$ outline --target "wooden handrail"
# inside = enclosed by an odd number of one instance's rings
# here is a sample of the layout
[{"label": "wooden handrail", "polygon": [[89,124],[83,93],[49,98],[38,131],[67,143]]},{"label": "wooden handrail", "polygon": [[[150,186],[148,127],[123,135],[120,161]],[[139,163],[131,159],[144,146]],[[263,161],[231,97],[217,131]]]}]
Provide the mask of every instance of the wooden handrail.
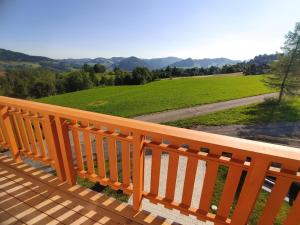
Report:
[{"label": "wooden handrail", "polygon": [[[260,220],[260,224],[269,224],[273,222],[292,182],[300,182],[300,149],[231,137],[156,124],[64,107],[0,96],[0,146],[9,148],[15,160],[20,161],[22,155],[44,163],[53,167],[61,180],[65,180],[70,184],[74,184],[78,176],[110,186],[114,189],[120,189],[127,194],[133,194],[133,210],[139,210],[143,198],[147,198],[156,203],[160,203],[169,208],[175,208],[186,214],[192,214],[203,220],[210,220],[220,224],[246,224],[262,186],[266,176],[272,176],[276,180],[274,188]],[[220,164],[226,166],[228,171],[222,195],[216,213],[210,213],[210,207]],[[197,208],[192,207],[191,202],[193,195],[197,166],[200,161],[204,161],[206,166],[201,197]],[[175,202],[174,197],[178,172],[179,157],[186,157],[186,170],[181,202]],[[169,158],[165,196],[161,196],[159,192],[160,182],[161,160],[162,154],[167,154]],[[150,150],[152,157],[150,191],[146,192],[144,188],[144,161],[146,148]],[[300,220],[297,210],[300,206],[300,195],[299,193],[287,218],[288,224],[297,224]],[[235,199],[237,188],[242,185],[238,199]],[[232,216],[230,214],[235,200],[237,200]],[[245,181],[240,180],[245,175]]]}]

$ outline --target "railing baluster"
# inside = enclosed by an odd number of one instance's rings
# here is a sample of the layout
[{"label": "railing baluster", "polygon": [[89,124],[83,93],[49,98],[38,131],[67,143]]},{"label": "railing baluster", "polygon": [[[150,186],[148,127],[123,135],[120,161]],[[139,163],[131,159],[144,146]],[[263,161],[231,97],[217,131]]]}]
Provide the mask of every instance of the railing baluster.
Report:
[{"label": "railing baluster", "polygon": [[300,192],[299,192],[296,199],[293,203],[293,205],[290,210],[286,219],[283,224],[284,225],[299,225],[300,221]]},{"label": "railing baluster", "polygon": [[84,128],[85,128],[83,132],[83,136],[84,140],[85,151],[87,163],[87,172],[90,177],[92,179],[96,177],[94,166],[94,164],[92,152],[91,142],[90,138],[90,134],[88,130],[88,122],[82,122],[81,126]]},{"label": "railing baluster", "polygon": [[243,187],[241,191],[240,196],[235,209],[234,213],[232,217],[232,225],[237,225],[246,224],[253,208],[265,178],[265,174],[269,164],[266,158],[261,158],[254,160],[252,158],[251,164],[246,177]]},{"label": "railing baluster", "polygon": [[[225,183],[221,198],[219,204],[218,208],[217,215],[225,220],[227,219],[234,200],[238,185],[242,174],[243,168],[238,166],[230,166],[227,174]],[[242,157],[236,158],[238,157],[234,157],[234,159],[243,160],[243,158]]]},{"label": "railing baluster", "polygon": [[283,202],[285,197],[288,192],[289,188],[291,184],[291,180],[289,178],[283,177],[278,177],[276,181],[275,185],[272,189],[270,196],[269,196],[264,210],[262,216],[261,216],[258,224],[261,225],[269,224],[273,224],[274,221],[282,203]]},{"label": "railing baluster", "polygon": [[130,144],[128,142],[124,141],[122,143],[122,172],[123,182],[123,186],[125,189],[129,187],[130,185]]},{"label": "railing baluster", "polygon": [[84,173],[84,169],[82,156],[81,145],[79,137],[78,130],[76,129],[78,125],[77,126],[77,121],[72,121],[72,123],[71,127],[73,140],[74,144],[75,152],[76,156],[77,170],[82,173],[83,171]]},{"label": "railing baluster", "polygon": [[118,182],[118,178],[117,163],[117,157],[116,146],[116,142],[115,138],[111,137],[109,137],[107,138],[108,142],[108,154],[109,160],[110,176],[110,180],[115,183],[116,182]]},{"label": "railing baluster", "polygon": [[61,153],[65,170],[66,178],[67,182],[71,185],[74,185],[76,182],[76,176],[74,168],[73,161],[72,152],[69,138],[68,127],[67,121],[64,119],[59,117],[55,117],[57,132],[60,148]]},{"label": "railing baluster", "polygon": [[31,120],[29,117],[29,115],[26,115],[25,118],[25,122],[27,130],[27,132],[29,139],[31,147],[31,154],[35,156],[36,157],[38,157],[38,152],[36,144],[36,140],[34,135],[33,132]]},{"label": "railing baluster", "polygon": [[38,118],[35,118],[33,124],[34,122],[34,128],[36,136],[40,149],[41,154],[40,155],[44,161],[45,159],[46,161],[46,152],[45,150],[43,138],[41,130],[40,123]]},{"label": "railing baluster", "polygon": [[96,137],[96,149],[97,157],[98,173],[99,179],[100,177],[100,184],[102,180],[106,178],[106,170],[105,161],[104,152],[103,141],[103,137],[101,135],[97,134]]},{"label": "railing baluster", "polygon": [[165,197],[166,201],[170,203],[173,202],[174,198],[176,184],[177,174],[178,168],[179,156],[177,153],[171,152],[169,154],[168,170],[167,179],[166,189],[166,193]]},{"label": "railing baluster", "polygon": [[12,156],[16,162],[20,162],[21,160],[20,153],[15,137],[12,126],[9,116],[8,111],[8,107],[4,106],[0,106],[0,114],[1,112],[0,119],[0,123],[2,128],[2,132],[4,133],[5,138],[8,142],[12,155]]},{"label": "railing baluster", "polygon": [[183,195],[182,193],[181,207],[188,209],[190,207],[192,198],[195,180],[197,169],[198,161],[196,158],[188,157],[186,168],[185,178],[184,182]]},{"label": "railing baluster", "polygon": [[45,138],[47,145],[49,153],[49,155],[54,161],[56,171],[58,178],[62,181],[66,180],[66,175],[64,170],[64,166],[62,156],[62,154],[60,150],[59,140],[55,121],[54,116],[44,115],[44,120],[42,121],[44,130]]},{"label": "railing baluster", "polygon": [[213,194],[215,184],[217,176],[218,170],[218,163],[214,161],[207,161],[206,164],[206,171],[203,183],[203,186],[200,200],[199,209],[199,213],[204,214],[206,215],[209,211]]},{"label": "railing baluster", "polygon": [[144,181],[144,155],[143,146],[144,138],[141,134],[134,132],[133,137],[133,210],[137,211],[140,209],[141,205],[143,191]]},{"label": "railing baluster", "polygon": [[24,151],[28,153],[29,151],[30,153],[30,146],[25,126],[21,111],[17,112],[16,118],[19,125],[20,132],[22,140],[24,146],[22,147],[24,147]]},{"label": "railing baluster", "polygon": [[19,126],[16,116],[16,112],[14,109],[10,114],[10,116],[12,124],[13,130],[15,134],[16,141],[18,145],[19,149],[24,149],[24,145],[22,139]]},{"label": "railing baluster", "polygon": [[150,192],[153,198],[154,196],[154,198],[158,195],[159,187],[160,173],[161,159],[161,150],[159,149],[152,149],[151,172],[151,177]]}]

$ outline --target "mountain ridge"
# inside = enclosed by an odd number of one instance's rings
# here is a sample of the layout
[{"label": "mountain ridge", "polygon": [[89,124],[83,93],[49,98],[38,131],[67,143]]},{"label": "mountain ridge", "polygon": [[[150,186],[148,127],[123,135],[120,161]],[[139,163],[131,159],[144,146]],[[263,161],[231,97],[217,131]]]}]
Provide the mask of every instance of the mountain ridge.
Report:
[{"label": "mountain ridge", "polygon": [[0,48],[0,69],[12,67],[10,62],[15,62],[14,65],[23,66],[27,63],[31,63],[36,66],[40,66],[44,68],[51,69],[58,71],[64,71],[82,67],[83,64],[102,64],[108,69],[113,69],[118,66],[120,69],[132,71],[136,67],[146,67],[150,69],[159,69],[164,68],[168,66],[175,67],[189,68],[196,67],[222,66],[226,64],[232,65],[241,61],[237,60],[233,60],[226,58],[212,58],[194,59],[190,58],[184,59],[176,57],[171,56],[158,58],[149,58],[149,59],[134,57],[136,56],[124,57],[116,57],[106,58],[102,57],[92,58],[79,58],[53,59],[48,57],[40,56],[35,56],[19,52],[3,49]]}]

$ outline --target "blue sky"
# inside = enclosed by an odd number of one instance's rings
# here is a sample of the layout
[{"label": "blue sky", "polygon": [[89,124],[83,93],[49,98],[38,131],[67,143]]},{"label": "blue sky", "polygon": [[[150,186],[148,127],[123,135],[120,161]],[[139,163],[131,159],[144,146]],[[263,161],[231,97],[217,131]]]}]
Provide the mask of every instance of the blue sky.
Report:
[{"label": "blue sky", "polygon": [[106,57],[119,56],[135,56],[145,58],[175,56],[184,58],[225,57],[233,59],[248,59],[258,54],[267,53],[273,53],[280,50],[284,40],[284,36],[289,30],[293,30],[295,23],[300,20],[300,0],[181,0],[0,0],[0,48],[24,52],[29,54],[40,55],[56,58]]}]

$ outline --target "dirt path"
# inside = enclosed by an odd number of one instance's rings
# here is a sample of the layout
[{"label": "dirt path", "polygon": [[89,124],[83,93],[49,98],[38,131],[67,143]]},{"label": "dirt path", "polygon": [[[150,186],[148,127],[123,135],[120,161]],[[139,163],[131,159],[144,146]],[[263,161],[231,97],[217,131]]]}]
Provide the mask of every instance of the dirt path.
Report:
[{"label": "dirt path", "polygon": [[191,128],[191,129],[230,136],[238,137],[247,139],[258,140],[271,143],[278,144],[287,145],[300,148],[300,121],[298,122],[286,122],[274,123],[251,125],[238,125],[216,126],[206,126],[202,125]]},{"label": "dirt path", "polygon": [[222,110],[250,104],[263,102],[265,98],[277,97],[277,93],[269,93],[271,94],[266,94],[255,96],[254,96],[221,102],[203,105],[186,108],[166,111],[134,117],[134,119],[151,122],[158,123],[174,121],[187,118],[214,112]]}]

